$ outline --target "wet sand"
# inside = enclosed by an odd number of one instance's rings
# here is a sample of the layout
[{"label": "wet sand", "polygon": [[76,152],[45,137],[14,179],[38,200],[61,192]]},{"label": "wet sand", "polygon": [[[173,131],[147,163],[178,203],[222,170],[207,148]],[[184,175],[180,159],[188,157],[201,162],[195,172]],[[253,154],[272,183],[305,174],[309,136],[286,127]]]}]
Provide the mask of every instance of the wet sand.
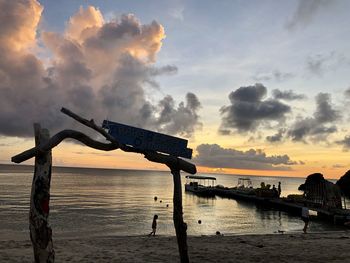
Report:
[{"label": "wet sand", "polygon": [[[350,262],[350,231],[341,231],[343,232],[300,234],[290,233],[270,235],[213,236],[188,237],[188,242],[190,262]],[[159,236],[154,237],[140,236],[127,237],[111,236],[97,236],[99,237],[64,239],[54,239],[55,254],[56,262],[179,262],[177,245],[175,237]],[[31,244],[29,240],[9,240],[0,242],[0,262],[33,262]]]}]

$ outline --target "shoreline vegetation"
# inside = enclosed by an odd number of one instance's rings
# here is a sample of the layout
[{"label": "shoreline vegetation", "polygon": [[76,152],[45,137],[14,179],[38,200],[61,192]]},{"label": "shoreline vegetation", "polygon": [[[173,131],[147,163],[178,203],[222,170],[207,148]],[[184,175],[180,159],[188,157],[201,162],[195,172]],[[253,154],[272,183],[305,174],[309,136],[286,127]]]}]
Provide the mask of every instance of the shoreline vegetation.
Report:
[{"label": "shoreline vegetation", "polygon": [[[188,245],[190,262],[347,262],[350,256],[350,231],[345,231],[335,232],[311,233],[310,234],[292,233],[260,235],[207,236],[188,236]],[[179,262],[179,255],[175,236],[157,236],[153,237],[141,236],[91,236],[93,237],[59,238],[54,238],[55,257],[58,262]],[[33,262],[32,242],[28,239],[19,241],[9,240],[0,242],[0,262]]]}]

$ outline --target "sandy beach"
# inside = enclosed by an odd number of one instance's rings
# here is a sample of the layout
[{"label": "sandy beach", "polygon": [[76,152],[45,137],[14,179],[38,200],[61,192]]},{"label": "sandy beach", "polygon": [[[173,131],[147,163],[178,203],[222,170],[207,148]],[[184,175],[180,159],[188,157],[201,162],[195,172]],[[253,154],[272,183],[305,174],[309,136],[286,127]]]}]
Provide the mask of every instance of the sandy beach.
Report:
[{"label": "sandy beach", "polygon": [[[349,262],[350,254],[350,231],[310,234],[289,233],[274,235],[252,235],[230,236],[212,236],[188,237],[189,253],[191,262]],[[56,253],[56,262],[179,262],[176,238],[163,236],[150,237],[144,236],[123,237],[113,236],[98,236],[100,237],[65,239],[54,239],[54,245]],[[0,241],[0,262],[32,262],[32,248],[29,240],[21,241],[7,240],[9,241]]]}]

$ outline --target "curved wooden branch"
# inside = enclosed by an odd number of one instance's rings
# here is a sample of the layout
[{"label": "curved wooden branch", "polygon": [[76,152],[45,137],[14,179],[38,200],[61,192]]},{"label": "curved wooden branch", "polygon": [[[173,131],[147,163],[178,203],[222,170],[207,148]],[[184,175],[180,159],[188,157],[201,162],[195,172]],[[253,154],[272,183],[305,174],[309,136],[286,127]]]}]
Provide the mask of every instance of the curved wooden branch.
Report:
[{"label": "curved wooden branch", "polygon": [[95,124],[94,120],[93,119],[89,120],[83,118],[69,110],[63,107],[61,108],[61,112],[65,114],[79,122],[86,126],[87,126],[93,129],[102,135],[108,140],[117,145],[120,147],[119,143],[115,138],[110,135],[101,127]]},{"label": "curved wooden branch", "polygon": [[149,152],[145,153],[145,158],[153,162],[162,163],[166,165],[171,169],[169,170],[181,170],[188,173],[193,174],[197,173],[196,172],[196,166],[193,164],[183,160],[177,157],[172,156],[163,154],[156,152]]},{"label": "curved wooden branch", "polygon": [[16,163],[20,163],[40,154],[41,153],[49,151],[60,143],[65,139],[69,138],[77,140],[89,147],[100,150],[107,151],[118,149],[119,147],[113,143],[102,143],[98,141],[92,139],[83,133],[73,130],[63,130],[55,135],[49,139],[47,143],[44,144],[37,147],[34,147],[17,155],[12,157],[11,161]]},{"label": "curved wooden branch", "polygon": [[75,139],[92,148],[105,151],[111,151],[119,148],[123,151],[143,154],[149,161],[165,164],[171,169],[177,169],[192,174],[196,174],[196,166],[193,164],[181,159],[180,158],[152,151],[144,151],[118,142],[114,137],[109,134],[101,127],[95,124],[94,119],[88,120],[83,118],[69,110],[63,107],[60,111],[65,114],[86,126],[91,128],[99,133],[112,143],[103,143],[92,139],[83,133],[73,130],[63,130],[55,135],[46,143],[37,147],[34,147],[17,155],[12,157],[11,162],[20,163],[50,150],[56,146],[65,139],[70,138]]},{"label": "curved wooden branch", "polygon": [[94,120],[93,119],[89,120],[85,119],[69,110],[69,109],[62,107],[61,112],[74,119],[82,124],[91,128],[99,133],[103,136],[109,141],[116,145],[122,150],[126,152],[131,152],[145,154],[147,153],[143,151],[120,143],[112,136],[106,132],[106,130],[99,126],[95,124]]}]

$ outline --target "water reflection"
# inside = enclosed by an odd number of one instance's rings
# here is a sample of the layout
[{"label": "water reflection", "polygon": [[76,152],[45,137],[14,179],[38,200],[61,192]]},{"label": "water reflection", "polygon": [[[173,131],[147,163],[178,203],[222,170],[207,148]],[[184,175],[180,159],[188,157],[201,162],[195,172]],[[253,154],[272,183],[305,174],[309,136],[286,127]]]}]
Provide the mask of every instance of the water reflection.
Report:
[{"label": "water reflection", "polygon": [[[52,176],[50,221],[55,236],[96,235],[102,234],[121,235],[141,235],[149,233],[154,213],[158,215],[158,233],[162,235],[175,235],[172,216],[173,208],[172,200],[173,196],[173,185],[172,178],[169,173],[136,171],[104,171],[92,169],[88,171],[78,169],[66,172],[56,171]],[[183,200],[184,218],[188,226],[188,235],[202,235],[215,234],[216,230],[225,234],[248,233],[273,233],[278,230],[295,231],[301,231],[303,224],[299,217],[258,206],[249,202],[222,198],[204,198],[183,192]],[[31,172],[23,173],[0,173],[0,204],[0,236],[10,233],[13,238],[16,236],[28,238],[28,221],[29,199],[32,176]],[[264,177],[263,181],[270,182],[282,180],[282,193],[298,193],[296,186],[302,179],[284,179]],[[237,181],[237,177],[228,175],[221,175],[217,177],[218,184],[233,186]],[[334,226],[315,221],[310,224],[310,231],[333,230]],[[253,183],[257,184],[262,178],[253,178]],[[154,196],[159,197],[155,202]],[[202,224],[197,224],[200,219]]]}]

